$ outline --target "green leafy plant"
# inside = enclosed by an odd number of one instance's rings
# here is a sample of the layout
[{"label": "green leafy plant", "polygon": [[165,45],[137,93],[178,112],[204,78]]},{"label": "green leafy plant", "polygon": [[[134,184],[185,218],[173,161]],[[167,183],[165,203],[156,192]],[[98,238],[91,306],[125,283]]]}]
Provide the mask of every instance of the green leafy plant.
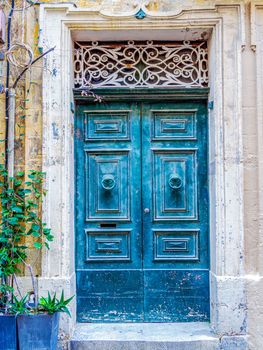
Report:
[{"label": "green leafy plant", "polygon": [[14,294],[13,298],[12,303],[10,306],[9,313],[18,315],[21,314],[28,314],[30,311],[28,304],[28,294],[27,294],[23,297],[20,298],[22,299],[18,299]]},{"label": "green leafy plant", "polygon": [[0,164],[0,265],[0,278],[1,282],[0,297],[0,308],[5,309],[5,313],[7,313],[12,303],[14,287],[16,283],[16,274],[21,272],[20,266],[25,265],[29,270],[32,278],[32,267],[26,263],[28,255],[29,247],[27,242],[29,237],[35,249],[40,250],[44,244],[45,248],[49,248],[49,244],[53,239],[51,231],[42,220],[41,211],[42,198],[45,193],[43,189],[44,173],[35,170],[31,170],[26,174],[23,172],[17,172],[14,177],[9,177],[7,171],[4,166]]},{"label": "green leafy plant", "polygon": [[67,306],[74,297],[74,296],[71,297],[67,299],[64,299],[64,292],[62,291],[60,299],[59,300],[56,296],[56,292],[52,298],[49,292],[48,295],[45,299],[45,297],[41,297],[39,303],[39,309],[50,314],[52,314],[56,312],[64,312],[68,314],[70,317],[70,313],[69,310]]},{"label": "green leafy plant", "polygon": [[[70,313],[67,306],[73,298],[65,299],[63,290],[59,299],[57,297],[55,292],[52,298],[49,292],[47,298],[43,297],[38,300],[37,290],[32,266],[27,263],[29,245],[27,243],[29,237],[35,249],[40,250],[43,246],[49,249],[49,244],[53,239],[51,231],[42,220],[41,211],[42,198],[45,193],[43,189],[44,173],[39,171],[31,170],[27,174],[18,171],[14,177],[8,177],[8,174],[4,166],[0,165],[0,206],[1,210],[0,215],[0,276],[1,280],[0,287],[0,309],[4,309],[4,313],[19,314],[28,314],[64,312],[70,315]],[[34,301],[34,305],[29,304],[29,293],[22,297],[17,281],[16,274],[21,272],[19,267],[23,265],[29,270],[32,282]],[[20,298],[14,294],[14,284],[17,288]]]},{"label": "green leafy plant", "polygon": [[63,290],[59,299],[57,298],[56,292],[52,297],[48,291],[48,297],[41,297],[38,304],[37,308],[33,307],[29,302],[29,294],[24,295],[19,298],[14,295],[13,298],[11,305],[10,303],[9,313],[18,315],[23,314],[35,314],[42,313],[53,314],[57,312],[63,312],[71,316],[69,310],[67,306],[74,297],[74,296],[67,299],[64,298],[64,292]]}]

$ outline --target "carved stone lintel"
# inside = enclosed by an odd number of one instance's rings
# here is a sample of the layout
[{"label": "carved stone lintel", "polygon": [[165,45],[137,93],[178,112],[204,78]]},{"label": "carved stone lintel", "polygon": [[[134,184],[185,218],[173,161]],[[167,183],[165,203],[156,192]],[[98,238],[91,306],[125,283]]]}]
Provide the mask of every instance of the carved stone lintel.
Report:
[{"label": "carved stone lintel", "polygon": [[[142,9],[146,16],[158,17],[167,16],[177,16],[181,14],[184,10],[192,10],[195,5],[199,10],[201,1],[199,3],[192,0],[102,0],[99,6],[100,8],[99,12],[104,16],[111,17],[122,17],[135,16],[138,11]],[[201,6],[207,8],[215,9],[215,2],[211,0],[207,0],[203,2]]]},{"label": "carved stone lintel", "polygon": [[185,6],[185,0],[124,0],[104,0],[101,4],[101,8],[100,13],[106,16],[112,17],[119,16],[119,17],[126,16],[134,16],[141,10],[147,15],[155,16],[170,15],[176,15],[180,14]]},{"label": "carved stone lintel", "polygon": [[110,17],[120,17],[131,16],[135,16],[138,11],[140,11],[141,7],[141,0],[103,0],[101,6],[100,13],[105,16]]}]

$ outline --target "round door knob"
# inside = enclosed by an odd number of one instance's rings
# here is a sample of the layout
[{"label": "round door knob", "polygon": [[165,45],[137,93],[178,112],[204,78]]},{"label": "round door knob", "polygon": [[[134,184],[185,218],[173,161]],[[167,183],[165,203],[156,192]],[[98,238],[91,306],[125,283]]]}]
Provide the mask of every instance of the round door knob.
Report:
[{"label": "round door knob", "polygon": [[182,186],[183,182],[181,178],[176,174],[172,174],[169,179],[169,184],[170,188],[174,189],[172,190],[180,189]]},{"label": "round door knob", "polygon": [[150,209],[149,208],[145,208],[144,211],[145,215],[146,214],[150,212]]},{"label": "round door knob", "polygon": [[112,190],[115,186],[116,184],[114,176],[110,174],[105,174],[107,175],[103,175],[101,183],[102,187],[106,190]]}]

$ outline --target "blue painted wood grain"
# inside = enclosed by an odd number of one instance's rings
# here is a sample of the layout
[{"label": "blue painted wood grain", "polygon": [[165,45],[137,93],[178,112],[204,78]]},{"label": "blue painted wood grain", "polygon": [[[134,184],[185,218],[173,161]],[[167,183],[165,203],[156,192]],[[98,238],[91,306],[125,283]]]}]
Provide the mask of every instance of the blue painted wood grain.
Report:
[{"label": "blue painted wood grain", "polygon": [[209,242],[208,238],[209,220],[207,149],[208,135],[207,106],[205,101],[159,102],[133,102],[110,102],[99,104],[78,105],[75,128],[76,218],[76,256],[78,321],[83,322],[159,322],[204,321],[209,319]]}]

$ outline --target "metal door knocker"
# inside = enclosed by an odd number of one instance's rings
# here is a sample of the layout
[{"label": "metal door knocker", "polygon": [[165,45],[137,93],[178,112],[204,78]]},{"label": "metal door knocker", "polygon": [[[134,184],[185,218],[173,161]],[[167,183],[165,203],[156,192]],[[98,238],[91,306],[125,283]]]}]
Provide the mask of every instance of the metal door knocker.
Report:
[{"label": "metal door knocker", "polygon": [[169,181],[169,185],[171,189],[176,190],[180,189],[182,186],[183,182],[181,178],[176,174],[172,174],[171,176],[170,174]]},{"label": "metal door knocker", "polygon": [[114,176],[110,174],[105,174],[107,175],[103,175],[102,179],[101,184],[104,190],[112,190],[115,186],[116,184]]}]

